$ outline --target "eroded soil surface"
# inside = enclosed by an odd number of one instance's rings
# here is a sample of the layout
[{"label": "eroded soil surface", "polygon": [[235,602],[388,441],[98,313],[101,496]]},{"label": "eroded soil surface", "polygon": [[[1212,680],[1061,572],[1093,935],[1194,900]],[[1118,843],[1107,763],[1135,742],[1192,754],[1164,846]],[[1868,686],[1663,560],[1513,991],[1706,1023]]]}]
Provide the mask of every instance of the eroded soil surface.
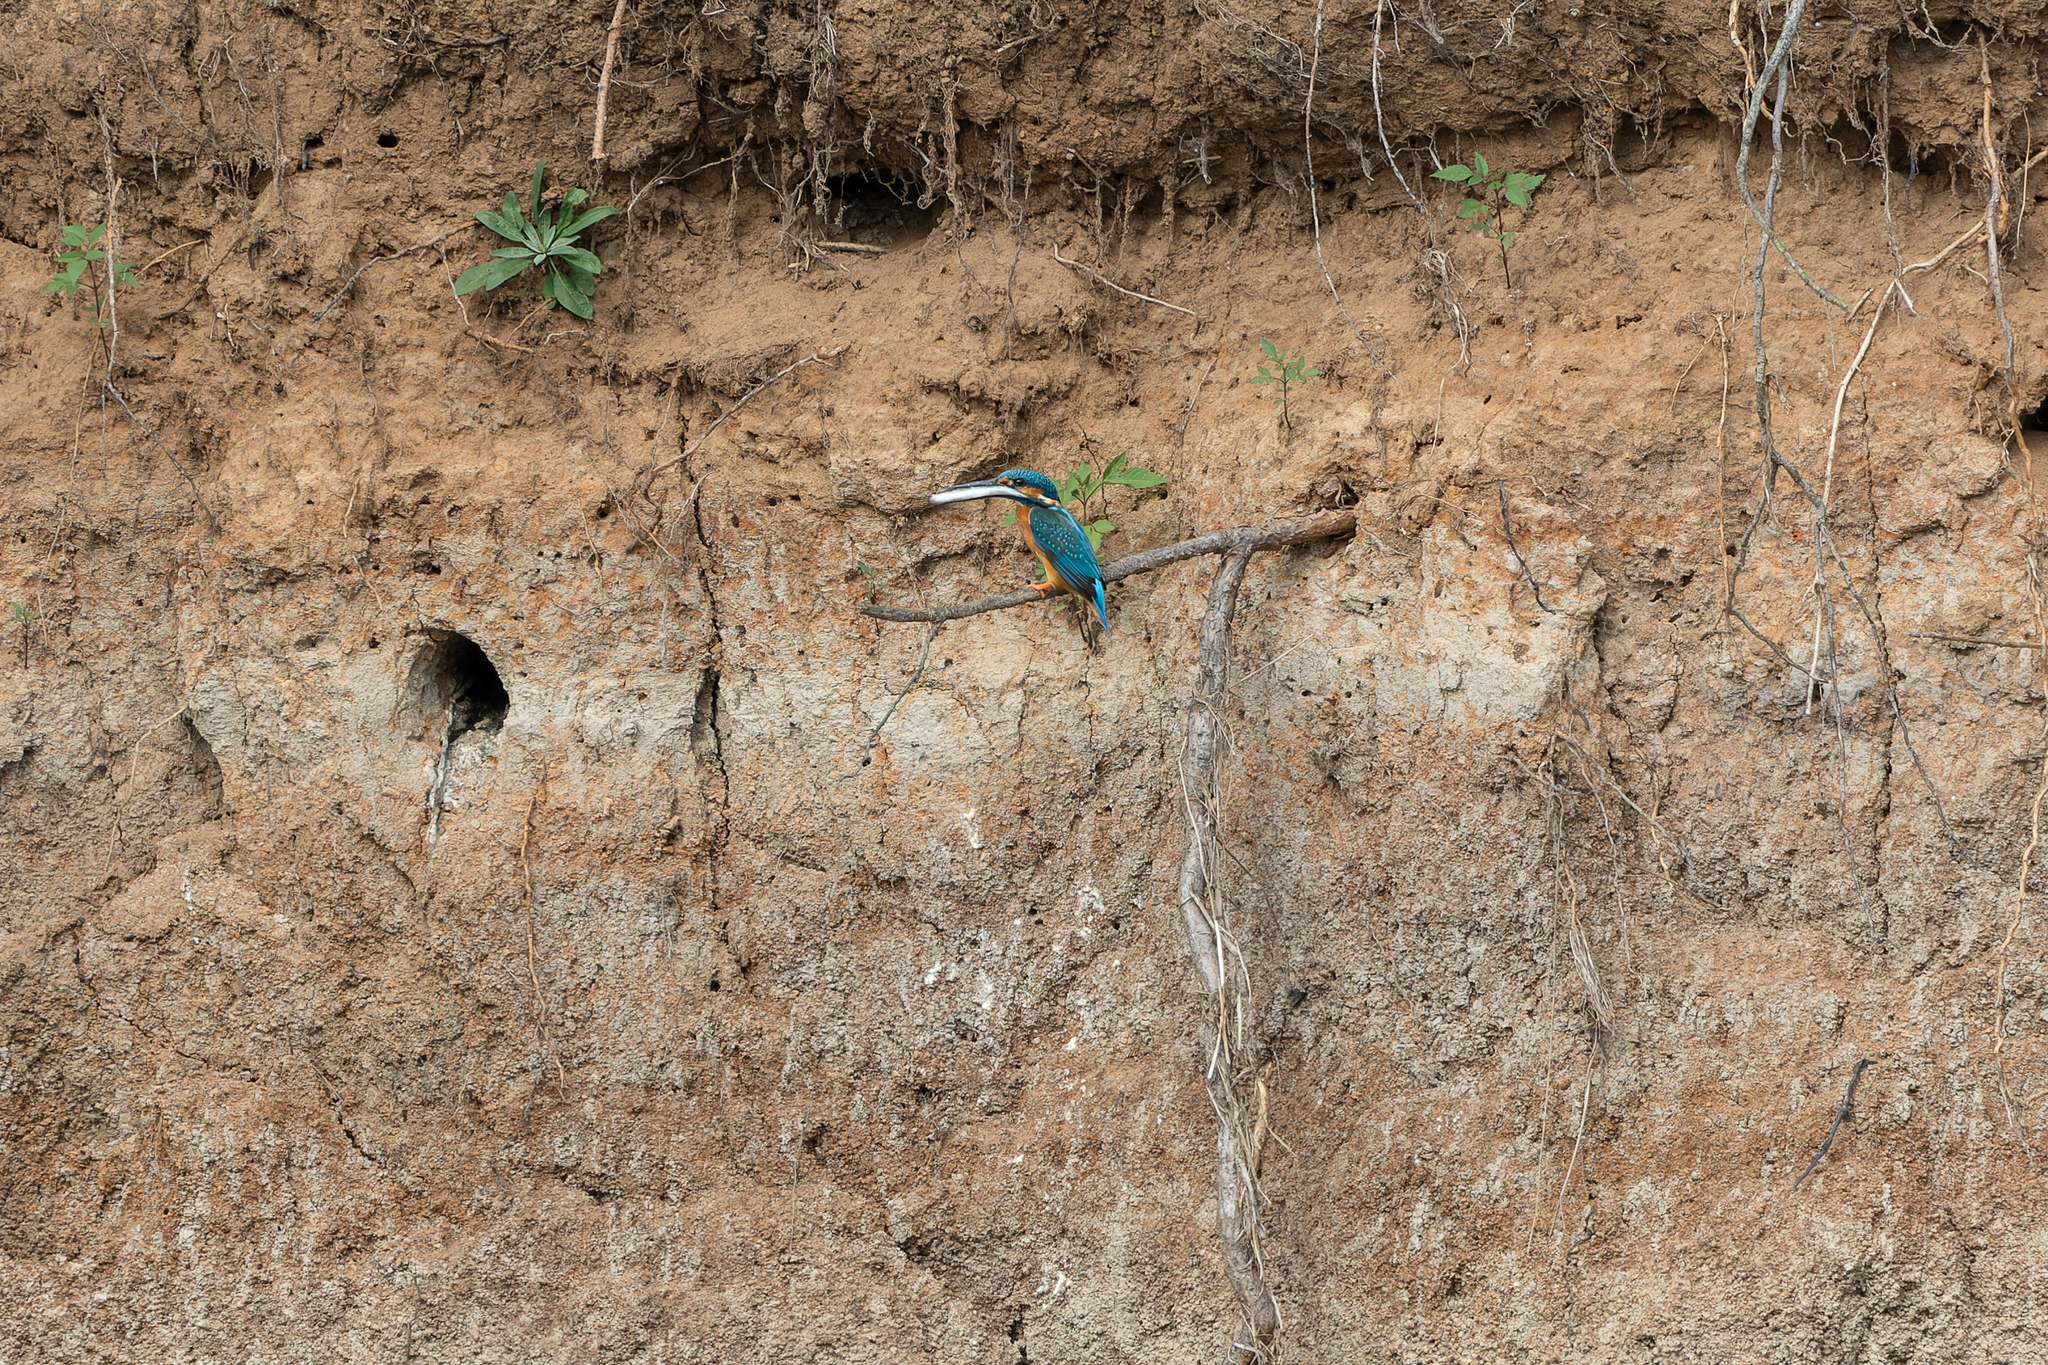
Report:
[{"label": "eroded soil surface", "polygon": [[[1184,839],[1181,748],[1209,558],[1116,583],[1100,653],[1066,611],[1036,604],[925,630],[857,610],[963,602],[1032,581],[995,504],[929,508],[930,490],[1019,464],[1060,474],[1122,454],[1170,482],[1097,498],[1107,558],[1312,509],[1355,508],[1355,535],[1255,558],[1236,621],[1221,867],[1247,989],[1241,1078],[1262,1103],[1264,1255],[1295,1361],[2016,1361],[2041,1358],[2048,925],[2020,889],[2044,858],[2043,530],[2028,441],[2047,391],[2039,11],[1832,5],[1801,13],[1785,94],[1765,70],[1783,21],[1708,6],[1120,4],[625,6],[596,163],[591,158],[611,4],[191,4],[22,8],[0,42],[0,598],[0,1360],[1184,1361],[1222,1356],[1240,1327],[1217,1239],[1216,1125],[1200,1076],[1213,1036],[1174,898]],[[603,265],[591,321],[541,310],[534,277],[456,299],[451,282],[501,243],[473,222],[547,158],[549,183],[623,210],[590,233]],[[1547,176],[1505,248],[1462,227],[1444,167],[1473,159]],[[64,224],[103,224],[134,285],[50,293]],[[1763,238],[1736,176],[1755,92],[1748,185],[1814,289]],[[1260,339],[1318,368],[1274,408]],[[1854,1105],[1799,1188],[1862,1058]]]}]

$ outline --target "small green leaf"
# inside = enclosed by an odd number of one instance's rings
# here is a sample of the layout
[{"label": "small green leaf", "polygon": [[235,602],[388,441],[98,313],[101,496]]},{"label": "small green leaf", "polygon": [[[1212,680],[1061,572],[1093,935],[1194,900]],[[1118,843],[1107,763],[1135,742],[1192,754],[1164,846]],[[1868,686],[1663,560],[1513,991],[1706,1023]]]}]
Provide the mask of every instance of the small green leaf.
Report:
[{"label": "small green leaf", "polygon": [[1467,219],[1480,212],[1485,206],[1478,201],[1470,198],[1464,198],[1457,213],[1460,219]]},{"label": "small green leaf", "polygon": [[494,258],[464,272],[455,282],[454,293],[459,296],[481,288],[492,291],[526,269],[529,262],[523,258]]},{"label": "small green leaf", "polygon": [[1312,379],[1320,376],[1320,371],[1316,367],[1310,366],[1301,371],[1300,379]]},{"label": "small green leaf", "polygon": [[614,206],[600,206],[575,217],[559,231],[563,238],[574,238],[596,223],[619,213],[619,209]]},{"label": "small green leaf", "polygon": [[1486,160],[1483,155],[1475,153],[1472,165],[1478,177],[1483,178],[1490,174],[1490,169]]},{"label": "small green leaf", "polygon": [[1503,191],[1503,196],[1509,203],[1518,207],[1529,207],[1530,197],[1526,192],[1518,188],[1508,188]]},{"label": "small green leaf", "polygon": [[541,210],[541,199],[544,181],[545,158],[541,158],[537,163],[532,182],[529,204],[532,213],[537,217]]},{"label": "small green leaf", "polygon": [[598,257],[590,251],[575,246],[559,245],[554,252],[554,260],[573,265],[593,275],[600,273],[602,268]]},{"label": "small green leaf", "polygon": [[1105,469],[1102,477],[1103,481],[1113,481],[1115,476],[1124,468],[1128,459],[1128,451],[1117,454]]},{"label": "small green leaf", "polygon": [[1503,246],[1511,246],[1513,242],[1518,234],[1510,231],[1506,231],[1499,236]]},{"label": "small green leaf", "polygon": [[523,240],[520,229],[511,220],[488,210],[479,210],[474,215],[477,220],[497,235],[509,241],[518,242]]},{"label": "small green leaf", "polygon": [[1121,471],[1107,481],[1122,486],[1134,489],[1141,489],[1155,487],[1169,482],[1168,477],[1141,467],[1133,467]]},{"label": "small green leaf", "polygon": [[[1267,338],[1261,337],[1260,344],[1263,352],[1269,360],[1277,361],[1281,359],[1283,353]],[[1260,373],[1264,373],[1263,365]]]},{"label": "small green leaf", "polygon": [[575,265],[572,264],[560,267],[561,273],[565,275],[578,294],[593,295],[597,284],[595,275]]},{"label": "small green leaf", "polygon": [[998,526],[1008,526],[1015,523],[1017,519],[1016,507],[1013,505],[1000,522]]},{"label": "small green leaf", "polygon": [[1266,373],[1262,367],[1259,375],[1250,378],[1247,382],[1253,385],[1263,385],[1275,382],[1274,377]]},{"label": "small green leaf", "polygon": [[594,316],[594,305],[589,297],[575,291],[565,283],[557,289],[557,298],[569,311],[584,320],[591,320]]},{"label": "small green leaf", "polygon": [[1435,178],[1458,184],[1468,183],[1473,177],[1472,170],[1461,164],[1455,164],[1434,172],[1431,178]]}]

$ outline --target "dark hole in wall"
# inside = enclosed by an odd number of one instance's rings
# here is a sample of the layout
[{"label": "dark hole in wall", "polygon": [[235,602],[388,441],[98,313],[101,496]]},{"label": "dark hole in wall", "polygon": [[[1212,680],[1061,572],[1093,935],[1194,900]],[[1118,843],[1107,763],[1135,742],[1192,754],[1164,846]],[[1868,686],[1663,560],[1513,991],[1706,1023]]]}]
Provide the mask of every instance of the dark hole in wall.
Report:
[{"label": "dark hole in wall", "polygon": [[379,135],[376,140],[378,146],[387,149],[394,148],[400,143],[397,134],[387,132]]},{"label": "dark hole in wall", "polygon": [[919,195],[915,183],[866,172],[827,178],[828,197],[827,222],[830,233],[871,245],[887,245],[924,238],[933,230],[936,216],[934,209],[917,207]]},{"label": "dark hole in wall", "polygon": [[2022,414],[2019,427],[2024,431],[2048,431],[2048,397],[2044,397],[2043,403]]},{"label": "dark hole in wall", "polygon": [[476,643],[459,633],[431,631],[432,643],[418,654],[409,673],[402,706],[402,728],[408,733],[421,738],[439,736],[450,739],[472,730],[493,731],[500,728],[509,708],[509,696],[496,667]]}]

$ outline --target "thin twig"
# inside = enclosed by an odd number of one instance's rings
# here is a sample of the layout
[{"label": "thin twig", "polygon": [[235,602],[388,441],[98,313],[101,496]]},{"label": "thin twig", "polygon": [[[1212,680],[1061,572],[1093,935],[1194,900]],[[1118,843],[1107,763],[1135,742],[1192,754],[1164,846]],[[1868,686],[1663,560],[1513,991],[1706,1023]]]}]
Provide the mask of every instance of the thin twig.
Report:
[{"label": "thin twig", "polygon": [[1732,602],[1733,582],[1726,545],[1725,487],[1727,466],[1727,428],[1730,390],[1732,339],[1728,334],[1725,316],[1716,314],[1716,325],[1722,342],[1723,380],[1717,441],[1718,459],[1717,472],[1717,535],[1716,552],[1722,563],[1723,607],[1726,611]]},{"label": "thin twig", "polygon": [[1056,261],[1073,269],[1102,285],[1133,299],[1149,303],[1193,317],[1198,317],[1193,310],[1117,285],[1091,268],[1062,255],[1055,243],[1052,247],[1052,253]]},{"label": "thin twig", "polygon": [[795,362],[745,393],[711,424],[699,438],[683,449],[679,455],[652,468],[641,478],[644,484],[669,468],[686,460],[704,445],[715,432],[743,406],[762,391],[774,385],[804,365],[823,362],[837,357],[847,349],[846,344],[837,347],[815,352]]},{"label": "thin twig", "polygon": [[1991,122],[1993,89],[1988,61],[1988,42],[1980,31],[1980,56],[1982,64],[1982,130],[1990,190],[1987,201],[1985,221],[1987,272],[1995,311],[2002,330],[2004,345],[2004,369],[2010,391],[2015,367],[2015,337],[2005,310],[1998,237],[2005,224],[2006,197],[2000,155],[1993,139]]},{"label": "thin twig", "polygon": [[558,1054],[551,1047],[546,1033],[544,1000],[537,974],[537,956],[533,890],[529,853],[535,810],[545,794],[551,773],[545,766],[541,779],[530,799],[523,824],[519,854],[522,873],[527,930],[527,954],[529,977],[533,992],[536,1037],[542,1048],[554,1061],[559,1085],[565,1084],[565,1073]]},{"label": "thin twig", "polygon": [[1909,638],[1933,640],[1957,644],[1988,646],[2032,650],[2043,649],[2042,643],[1982,637],[1963,636],[1931,632],[1907,632]]},{"label": "thin twig", "polygon": [[103,391],[114,399],[124,412],[158,450],[168,458],[184,479],[193,494],[195,501],[217,535],[222,533],[221,524],[206,501],[191,474],[148,425],[135,413],[117,387],[109,381],[102,381]]},{"label": "thin twig", "polygon": [[649,193],[662,185],[671,183],[680,184],[707,170],[735,161],[747,153],[750,148],[752,132],[745,136],[734,152],[723,158],[700,165],[678,176],[668,174],[680,160],[671,163],[669,168],[635,193],[629,202],[625,212],[629,218],[640,201]]},{"label": "thin twig", "polygon": [[1556,1208],[1553,1215],[1552,1234],[1556,1235],[1561,1221],[1564,1200],[1569,1190],[1573,1173],[1582,1144],[1585,1131],[1585,1122],[1589,1108],[1591,1079],[1594,1061],[1589,1057],[1586,1075],[1583,1087],[1578,1126],[1571,1155],[1560,1185]]},{"label": "thin twig", "polygon": [[[1902,275],[1934,268],[1956,251],[1968,244],[1980,233],[1985,230],[1985,222],[1977,222],[1957,237],[1935,256],[1924,261],[1905,266],[1901,272]],[[2022,175],[2048,158],[2048,147],[2044,147],[2021,166]]]},{"label": "thin twig", "polygon": [[1845,1097],[1818,1151],[1792,1186],[1794,1193],[1825,1156],[1829,1150],[1839,1127],[1852,1110],[1854,1095],[1864,1067],[1874,1064],[1874,1059],[1859,1058],[1854,1067]]},{"label": "thin twig", "polygon": [[1548,614],[1558,614],[1556,610],[1544,603],[1535,577],[1526,560],[1518,549],[1511,530],[1505,493],[1504,479],[1497,479],[1497,490],[1499,498],[1502,530],[1508,546],[1516,561],[1520,565],[1529,584],[1538,606]]},{"label": "thin twig", "polygon": [[[1763,322],[1766,300],[1763,272],[1768,256],[1770,233],[1769,221],[1775,210],[1775,197],[1782,180],[1782,127],[1788,69],[1780,66],[1773,134],[1773,154],[1762,213],[1765,230],[1760,240],[1753,272],[1752,336],[1754,357],[1755,408],[1765,460],[1762,496],[1757,518],[1761,518],[1771,506],[1776,479],[1776,449],[1771,415],[1768,361],[1763,336]],[[1737,176],[1747,197],[1746,170],[1738,167]],[[1795,18],[1804,0],[1793,0],[1792,14]]]},{"label": "thin twig", "polygon": [[[1893,282],[1888,285],[1857,353],[1841,379],[1832,411],[1820,506],[1815,512],[1816,526],[1826,519],[1831,502],[1832,480],[1842,411],[1847,391],[1869,350],[1892,292],[1899,287]],[[1827,594],[1820,536],[1817,530],[1815,537],[1815,567],[1813,590],[1823,596]],[[1815,636],[1809,663],[1811,671],[1817,671],[1819,663],[1820,635],[1820,620],[1817,615]],[[1807,707],[1810,712],[1812,693],[1809,687]],[[1838,671],[1831,667],[1830,678],[1834,678]]]},{"label": "thin twig", "polygon": [[877,256],[887,254],[888,248],[874,245],[851,242],[834,242],[827,241],[808,243],[810,250],[863,254]]},{"label": "thin twig", "polygon": [[[1109,583],[1203,555],[1247,553],[1331,539],[1351,534],[1357,527],[1357,513],[1350,509],[1316,516],[1223,530],[1122,558],[1102,567],[1102,581]],[[899,608],[868,604],[858,607],[859,614],[886,621],[920,623],[949,621],[1045,600],[1036,589],[1029,589],[949,607],[925,609]]]},{"label": "thin twig", "polygon": [[591,159],[601,165],[607,157],[604,146],[609,90],[616,58],[620,33],[629,0],[618,0],[610,27],[597,97]]},{"label": "thin twig", "polygon": [[901,690],[894,693],[888,707],[867,736],[862,753],[861,766],[867,765],[879,735],[903,700],[919,683],[928,663],[932,644],[943,623],[935,621],[931,625],[924,640],[920,658],[909,679]]},{"label": "thin twig", "polygon": [[1382,22],[1387,0],[1376,0],[1371,61],[1371,81],[1376,127],[1387,162],[1413,205],[1427,218],[1428,210],[1407,181],[1391,149],[1385,130],[1380,91],[1381,40]]},{"label": "thin twig", "polygon": [[1764,209],[1757,205],[1749,188],[1747,169],[1754,130],[1771,77],[1778,76],[1778,90],[1773,120],[1773,189],[1780,173],[1785,91],[1789,72],[1787,58],[1803,14],[1805,0],[1790,0],[1778,42],[1757,79],[1743,123],[1736,175],[1739,190],[1768,242],[1812,291],[1840,309],[1847,306],[1811,278],[1776,233],[1769,208],[1771,200],[1768,192]]},{"label": "thin twig", "polygon": [[[2030,841],[2023,852],[2013,896],[2012,917],[2000,947],[1996,997],[1997,1016],[1994,1037],[1995,1072],[2001,1097],[2007,1112],[2009,1125],[2024,1144],[2029,1146],[2025,1130],[2018,1120],[2005,1079],[2004,1054],[2008,1006],[2006,984],[2008,978],[2010,949],[2020,926],[2027,894],[2026,888],[2032,859],[2040,845],[2043,803],[2048,797],[2048,759],[2044,759],[2042,775],[2031,809]],[[2037,631],[2048,630],[2048,613],[2044,607],[2033,558],[2030,554],[2028,561],[2030,595],[2034,609]],[[2044,742],[2048,742],[2048,728],[2044,728]],[[2048,669],[2048,659],[2044,659],[2041,666]]]},{"label": "thin twig", "polygon": [[374,257],[365,263],[352,274],[337,293],[312,321],[317,324],[347,295],[365,272],[376,264],[394,261],[417,252],[438,246],[457,234],[469,230],[477,224],[471,223],[454,229],[435,239],[386,256]]},{"label": "thin twig", "polygon": [[186,243],[175,246],[166,250],[141,267],[136,268],[135,273],[139,275],[165,260],[170,256],[193,246],[204,244],[208,239],[195,239]]},{"label": "thin twig", "polygon": [[1363,349],[1382,374],[1391,378],[1393,372],[1379,353],[1366,339],[1344,303],[1331,275],[1324,252],[1320,230],[1319,201],[1313,161],[1312,110],[1316,76],[1319,67],[1325,0],[1317,0],[1313,37],[1313,51],[1304,101],[1304,141],[1305,177],[1310,201],[1316,253],[1325,282],[1344,320]]},{"label": "thin twig", "polygon": [[498,338],[479,331],[474,328],[465,328],[463,334],[492,346],[506,348],[529,354],[536,354],[536,348]]}]

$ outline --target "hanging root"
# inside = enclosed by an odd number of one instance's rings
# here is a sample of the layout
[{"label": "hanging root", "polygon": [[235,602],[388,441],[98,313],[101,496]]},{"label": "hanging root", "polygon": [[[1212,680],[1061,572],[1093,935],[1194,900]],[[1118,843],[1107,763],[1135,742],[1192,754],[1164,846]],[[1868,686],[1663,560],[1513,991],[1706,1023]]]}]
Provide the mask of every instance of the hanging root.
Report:
[{"label": "hanging root", "polygon": [[1248,975],[1227,923],[1227,909],[1218,880],[1221,869],[1217,825],[1222,727],[1215,710],[1225,696],[1235,602],[1252,550],[1240,548],[1226,559],[1212,584],[1200,637],[1195,690],[1188,717],[1182,776],[1188,843],[1179,880],[1179,899],[1196,965],[1212,1007],[1212,1033],[1206,1052],[1205,1085],[1218,1123],[1218,1217],[1227,1274],[1244,1315],[1243,1330],[1234,1338],[1227,1359],[1238,1365],[1269,1358],[1282,1326],[1278,1308],[1266,1281],[1261,1246],[1261,1201],[1257,1177],[1259,1134],[1240,1085],[1243,1043],[1243,991]]}]

